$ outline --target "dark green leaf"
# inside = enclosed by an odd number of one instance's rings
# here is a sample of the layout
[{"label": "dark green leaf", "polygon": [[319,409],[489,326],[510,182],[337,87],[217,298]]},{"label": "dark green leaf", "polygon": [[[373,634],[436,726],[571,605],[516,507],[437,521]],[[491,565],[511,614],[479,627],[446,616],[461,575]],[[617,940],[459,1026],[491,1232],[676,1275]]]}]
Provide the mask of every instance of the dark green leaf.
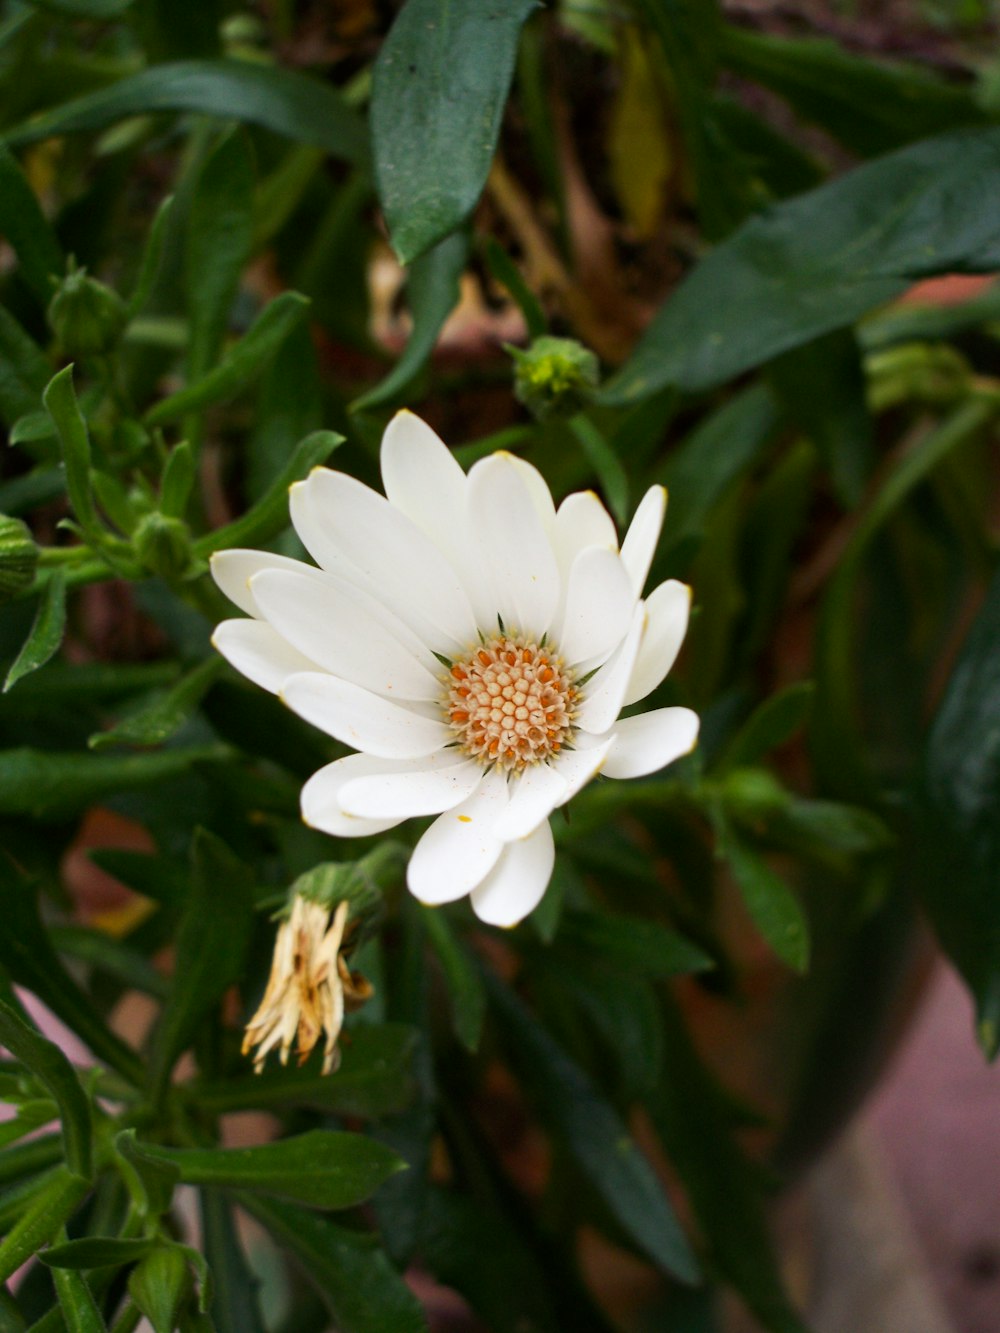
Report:
[{"label": "dark green leaf", "polygon": [[175,1165],[146,1153],[146,1145],[139,1142],[134,1128],[116,1134],[114,1145],[117,1160],[116,1165],[126,1181],[135,1206],[140,1215],[148,1219],[157,1219],[171,1208],[175,1189],[179,1181],[179,1172]]},{"label": "dark green leaf", "polygon": [[458,301],[460,292],[459,281],[468,258],[469,240],[467,233],[463,230],[446,237],[414,263],[409,276],[408,297],[413,323],[412,330],[403,354],[390,373],[377,386],[360,397],[352,405],[352,411],[366,410],[390,402],[404,391],[430,358],[441,328]]},{"label": "dark green leaf", "polygon": [[65,630],[66,612],[66,581],[62,571],[55,569],[43,587],[36,616],[29,635],[18,656],[8,672],[3,689],[4,694],[23,677],[38,669],[51,659],[61,645]]},{"label": "dark green leaf", "polygon": [[305,315],[309,301],[298,293],[286,291],[270,302],[263,310],[246,333],[211,370],[200,379],[157,403],[145,415],[145,425],[158,426],[176,420],[187,413],[199,411],[215,403],[229,399],[247,385],[276,354],[282,343]]},{"label": "dark green leaf", "polygon": [[165,856],[116,848],[97,848],[90,851],[89,858],[100,868],[138,893],[166,906],[179,907],[183,902],[189,884],[186,869],[181,863],[169,861]]},{"label": "dark green leaf", "polygon": [[369,152],[364,124],[331,86],[292,70],[243,60],[193,60],[161,64],[116,81],[112,86],[67,102],[36,116],[7,132],[6,141],[14,146],[74,132],[101,129],[124,118],[159,111],[187,111],[257,124],[292,139],[321,146],[334,156],[355,163],[365,163]]},{"label": "dark green leaf", "polygon": [[152,746],[160,745],[176,732],[192,715],[204,696],[224,669],[222,658],[210,657],[177,682],[167,693],[124,719],[111,729],[95,733],[89,738],[88,745],[92,750],[101,750],[119,745]]},{"label": "dark green leaf", "polygon": [[0,1042],[14,1057],[22,1062],[48,1090],[59,1108],[67,1164],[74,1173],[85,1180],[92,1179],[93,1170],[91,1106],[74,1069],[60,1049],[22,1021],[15,1010],[0,999]]},{"label": "dark green leaf", "polygon": [[810,681],[802,681],[786,686],[760,704],[742,726],[728,746],[722,761],[724,768],[736,768],[757,763],[765,754],[789,740],[804,723],[811,709],[815,693],[815,684]]},{"label": "dark green leaf", "polygon": [[229,986],[239,979],[253,921],[254,898],[252,873],[239,861],[218,837],[199,827],[193,840],[191,888],[176,939],[175,981],[150,1046],[149,1081],[153,1097],[160,1097],[165,1092],[174,1064],[193,1039],[208,1014]]},{"label": "dark green leaf", "polygon": [[140,991],[160,999],[164,998],[168,988],[162,975],[141,953],[108,934],[85,926],[57,926],[50,930],[51,939],[56,950],[113,978],[128,988]]},{"label": "dark green leaf", "polygon": [[483,5],[480,0],[409,0],[397,16],[375,63],[371,113],[376,180],[394,248],[402,263],[408,264],[459,226],[475,206],[489,171],[511,82],[518,39],[523,22],[538,5],[536,0],[511,0],[507,5]]},{"label": "dark green leaf", "polygon": [[69,1269],[56,1269],[53,1274],[54,1284],[67,1333],[107,1333],[107,1327],[85,1278],[80,1272]]},{"label": "dark green leaf", "polygon": [[774,872],[761,855],[739,836],[731,826],[719,822],[720,850],[728,862],[749,913],[762,935],[780,958],[797,971],[802,972],[807,968],[809,955],[809,935],[807,922],[796,897],[785,881]]},{"label": "dark green leaf", "polygon": [[153,289],[159,270],[167,240],[168,224],[172,213],[174,198],[171,194],[160,203],[150,226],[135,286],[126,306],[127,319],[131,320],[143,309]]},{"label": "dark green leaf", "polygon": [[502,1022],[513,1063],[523,1071],[525,1082],[540,1111],[629,1236],[664,1271],[683,1282],[695,1283],[699,1276],[698,1264],[659,1181],[630,1135],[626,1125],[576,1064],[572,1062],[524,1005],[503,983],[484,971],[490,1002]]},{"label": "dark green leaf", "polygon": [[87,1270],[102,1267],[117,1267],[133,1263],[144,1256],[156,1243],[151,1239],[96,1236],[88,1236],[53,1245],[39,1254],[40,1259],[49,1267],[82,1270]]},{"label": "dark green leaf", "polygon": [[122,16],[132,4],[134,0],[28,0],[34,6],[74,19],[88,19],[96,21],[108,21]]},{"label": "dark green leaf", "polygon": [[666,1056],[661,1084],[648,1101],[649,1112],[671,1160],[680,1175],[709,1246],[712,1259],[770,1333],[807,1333],[783,1290],[781,1278],[771,1246],[758,1187],[759,1173],[754,1171],[736,1145],[728,1122],[730,1103],[710,1079],[697,1056],[683,1022],[671,1000],[662,1007],[666,1038]]},{"label": "dark green leaf", "polygon": [[794,836],[801,848],[828,849],[847,856],[858,856],[886,850],[893,845],[893,835],[883,820],[870,810],[837,802],[792,797],[767,825],[768,838],[788,844]]},{"label": "dark green leaf", "polygon": [[630,512],[629,481],[628,474],[613,446],[586,415],[581,413],[571,420],[571,428],[596,476],[608,507],[620,527],[624,528]]},{"label": "dark green leaf", "polygon": [[23,276],[42,306],[47,306],[55,290],[56,282],[64,272],[65,262],[57,239],[18,163],[5,145],[0,144],[0,231],[17,254]]},{"label": "dark green leaf", "polygon": [[0,1283],[5,1282],[53,1236],[57,1233],[83,1200],[89,1189],[87,1182],[67,1168],[59,1165],[53,1172],[32,1202],[9,1230],[0,1245]]},{"label": "dark green leaf", "polygon": [[0,1293],[0,1333],[27,1333],[28,1326],[14,1297],[6,1288],[1,1288]]},{"label": "dark green leaf", "polygon": [[964,644],[931,729],[920,798],[914,813],[908,868],[942,944],[973,994],[979,1043],[990,1060],[1000,1048],[1000,895],[996,892],[1000,870],[1000,704],[1000,577],[996,577]]},{"label": "dark green leaf", "polygon": [[216,1333],[266,1333],[256,1294],[257,1282],[248,1266],[241,1247],[230,1202],[222,1195],[212,1190],[200,1190],[199,1201],[205,1258],[214,1280],[214,1295],[210,1311]]},{"label": "dark green leaf", "polygon": [[960,132],[927,140],[872,162],[750,220],[697,265],[660,310],[624,368],[598,394],[603,401],[622,404],[640,400],[672,385],[692,391],[715,386],[796,346],[854,322],[867,311],[898,296],[916,279],[950,271],[993,272],[1000,263],[1000,241],[991,219],[1000,207],[1000,130]]},{"label": "dark green leaf", "polygon": [[485,1012],[486,998],[481,976],[460,941],[456,937],[440,909],[431,908],[424,912],[424,924],[428,938],[442,968],[448,987],[452,1009],[452,1022],[456,1035],[465,1049],[473,1053],[478,1049]]},{"label": "dark green leaf", "polygon": [[175,1165],[183,1182],[198,1185],[246,1189],[273,1194],[315,1207],[335,1209],[351,1207],[368,1199],[381,1183],[406,1165],[383,1145],[362,1135],[315,1129],[290,1138],[256,1147],[233,1149],[172,1149],[141,1145],[146,1156]]},{"label": "dark green leaf", "polygon": [[485,257],[492,276],[505,287],[518,306],[524,319],[529,338],[544,336],[548,331],[548,324],[540,303],[530,289],[516,264],[491,235],[485,241]]},{"label": "dark green leaf", "polygon": [[175,1333],[179,1312],[186,1303],[192,1287],[191,1278],[185,1254],[180,1246],[158,1245],[142,1258],[128,1278],[128,1289],[130,1297],[150,1322],[155,1333]]},{"label": "dark green leaf", "polygon": [[194,184],[188,217],[186,260],[186,305],[189,317],[189,339],[187,359],[187,383],[196,384],[215,363],[222,345],[229,315],[253,240],[254,164],[246,132],[239,128],[226,135],[204,161]]},{"label": "dark green leaf", "polygon": [[427,1333],[427,1324],[419,1302],[371,1238],[338,1226],[322,1216],[277,1200],[244,1195],[242,1202],[247,1211],[254,1215],[297,1260],[308,1279],[316,1285],[341,1333]]},{"label": "dark green leaf", "polygon": [[[41,396],[51,374],[51,366],[42,351],[13,316],[0,305],[0,414],[8,426],[13,426],[15,422],[26,415],[37,412]],[[3,512],[13,512],[5,501]]]},{"label": "dark green leaf", "polygon": [[43,395],[43,402],[51,418],[59,440],[66,474],[66,486],[76,519],[87,535],[98,537],[101,531],[93,505],[90,478],[91,455],[89,435],[86,423],[78,406],[73,383],[73,365],[68,365],[50,381]]},{"label": "dark green leaf", "polygon": [[559,942],[597,955],[622,974],[635,974],[654,980],[705,970],[713,966],[713,960],[698,947],[671,929],[654,921],[637,917],[612,915],[608,913],[575,911],[564,913],[558,938]]},{"label": "dark green leaf", "polygon": [[288,527],[288,487],[314,467],[326,461],[330,455],[343,441],[344,437],[333,432],[321,430],[313,433],[300,442],[263,497],[241,518],[204,536],[195,543],[194,549],[197,556],[203,557],[217,550],[263,544]]},{"label": "dark green leaf", "polygon": [[188,771],[196,764],[217,762],[230,757],[230,752],[223,746],[207,746],[152,753],[117,756],[91,755],[73,752],[65,753],[22,748],[0,752],[0,814],[27,814],[40,819],[61,818],[83,809],[111,794],[165,781]]}]

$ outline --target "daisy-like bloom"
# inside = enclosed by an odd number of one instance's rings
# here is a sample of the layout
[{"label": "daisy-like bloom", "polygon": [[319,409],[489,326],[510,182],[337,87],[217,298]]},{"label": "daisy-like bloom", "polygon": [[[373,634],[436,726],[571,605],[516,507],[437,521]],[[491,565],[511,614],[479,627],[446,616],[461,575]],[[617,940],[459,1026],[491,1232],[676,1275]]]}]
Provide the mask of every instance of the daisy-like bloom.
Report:
[{"label": "daisy-like bloom", "polygon": [[337,1068],[341,1056],[337,1044],[345,1013],[359,1008],[373,993],[370,984],[358,974],[350,971],[341,954],[349,904],[345,901],[338,903],[331,925],[329,908],[296,894],[290,916],[279,926],[268,984],[260,1006],[247,1026],[241,1052],[246,1056],[255,1046],[254,1069],[259,1074],[270,1051],[278,1046],[282,1065],[286,1064],[292,1044],[296,1040],[299,1065],[308,1058],[323,1033],[325,1038],[322,1072],[326,1074]]},{"label": "daisy-like bloom", "polygon": [[302,814],[308,825],[340,837],[380,833],[411,817],[436,815],[408,862],[408,887],[424,904],[441,904],[469,894],[477,916],[491,924],[511,926],[537,906],[551,875],[555,851],[548,817],[596,775],[628,779],[654,772],[694,748],[699,720],[690,709],[674,706],[623,718],[619,714],[657,688],[675,660],[687,627],[691,591],[672,580],[641,597],[664,517],[666,493],[656,486],[645,495],[621,545],[610,516],[592,491],[572,494],[556,509],[543,476],[524,460],[499,452],[477,462],[466,475],[432,429],[406,411],[389,423],[380,449],[385,498],[348,475],[320,468],[291,488],[291,521],[318,569],[282,556],[245,550],[224,551],[213,557],[213,576],[227,596],[253,618],[221,623],[212,641],[231,664],[309,722],[358,752],[320,769],[302,789]]}]

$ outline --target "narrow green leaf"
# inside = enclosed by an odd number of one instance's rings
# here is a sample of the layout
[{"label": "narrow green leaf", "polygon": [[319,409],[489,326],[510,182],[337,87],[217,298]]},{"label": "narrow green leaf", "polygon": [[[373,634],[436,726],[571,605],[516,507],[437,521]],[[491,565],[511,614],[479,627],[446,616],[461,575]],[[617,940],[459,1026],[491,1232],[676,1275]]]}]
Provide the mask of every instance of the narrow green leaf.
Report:
[{"label": "narrow green leaf", "polygon": [[44,391],[43,402],[52,420],[60,444],[66,475],[66,484],[74,515],[87,536],[99,538],[102,532],[93,504],[90,479],[91,455],[89,435],[86,423],[78,406],[73,383],[73,365],[68,365],[54,376]]},{"label": "narrow green leaf", "polygon": [[35,619],[30,632],[18,656],[7,673],[3,689],[5,694],[23,677],[43,666],[59,649],[65,632],[66,612],[66,580],[62,571],[55,569],[43,587]]},{"label": "narrow green leaf", "polygon": [[816,688],[812,681],[802,681],[786,686],[760,704],[739,730],[728,746],[721,761],[721,766],[726,769],[752,765],[758,762],[765,754],[789,740],[804,723],[812,707]]},{"label": "narrow green leaf", "polygon": [[600,912],[567,911],[563,914],[557,943],[599,956],[621,974],[637,974],[652,981],[711,969],[714,961],[701,949],[670,928],[648,919]]},{"label": "narrow green leaf", "polygon": [[368,1199],[382,1182],[406,1166],[396,1155],[380,1143],[363,1135],[323,1130],[314,1130],[279,1141],[245,1149],[175,1149],[142,1144],[145,1156],[175,1165],[183,1182],[195,1185],[247,1189],[275,1195],[320,1208],[339,1209],[353,1206]]},{"label": "narrow green leaf", "polygon": [[[916,279],[950,271],[993,272],[1000,263],[1000,241],[990,220],[1000,208],[1000,129],[957,132],[927,140],[861,166],[843,176],[754,217],[706,257],[688,275],[657,314],[624,368],[598,392],[599,400],[616,405],[639,401],[671,385],[691,391],[710,388],[827,332],[850,325],[869,310],[901,294]],[[975,196],[978,207],[969,210],[962,201]]]},{"label": "narrow green leaf", "polygon": [[150,227],[134,289],[126,305],[126,314],[129,321],[135,318],[146,305],[158,274],[166,243],[168,226],[174,203],[174,196],[166,196],[158,207]]},{"label": "narrow green leaf", "polygon": [[222,658],[210,657],[196,667],[173,686],[167,693],[124,719],[111,729],[94,733],[87,742],[93,751],[122,745],[149,746],[160,745],[176,732],[192,715],[207,692],[224,669]]},{"label": "narrow green leaf", "polygon": [[89,1181],[93,1174],[91,1106],[74,1069],[60,1049],[28,1026],[9,1005],[0,1000],[0,1043],[17,1059],[27,1066],[51,1094],[59,1109],[67,1165],[77,1176]]},{"label": "narrow green leaf", "polygon": [[118,1267],[135,1262],[147,1254],[156,1242],[147,1238],[131,1238],[96,1236],[87,1236],[77,1239],[64,1241],[51,1246],[40,1253],[39,1257],[48,1267],[78,1270],[87,1270],[103,1267]]},{"label": "narrow green leaf", "polygon": [[599,482],[609,509],[620,527],[625,528],[630,512],[629,479],[625,468],[611,444],[587,416],[581,413],[573,418],[570,425]]},{"label": "narrow green leaf", "polygon": [[376,386],[351,404],[351,410],[356,412],[384,405],[402,394],[429,360],[441,328],[459,300],[459,281],[468,257],[469,238],[464,229],[446,237],[414,262],[409,277],[407,292],[413,325],[405,350],[391,372]]},{"label": "narrow green leaf", "polygon": [[27,1333],[28,1325],[13,1295],[5,1288],[0,1288],[0,1333]]},{"label": "narrow green leaf", "polygon": [[187,867],[162,855],[115,848],[98,848],[90,851],[89,858],[101,869],[121,881],[136,892],[170,908],[176,908],[182,905],[188,889],[188,876]]},{"label": "narrow green leaf", "polygon": [[255,124],[300,142],[311,143],[346,161],[363,165],[369,156],[365,124],[330,85],[288,69],[241,60],[192,60],[160,64],[116,81],[112,86],[63,103],[7,131],[5,138],[12,147],[74,132],[99,129],[125,118],[160,111],[187,111]]},{"label": "narrow green leaf", "polygon": [[428,938],[441,965],[448,987],[452,1009],[452,1022],[456,1035],[466,1050],[475,1054],[479,1045],[485,1013],[486,997],[481,976],[461,943],[455,936],[443,913],[438,909],[433,908],[423,911],[424,923]]},{"label": "narrow green leaf", "polygon": [[205,1259],[214,1279],[214,1294],[210,1311],[216,1333],[266,1333],[257,1298],[257,1282],[248,1266],[241,1246],[229,1200],[215,1190],[200,1190],[199,1201]]},{"label": "narrow green leaf", "polygon": [[227,988],[240,978],[253,920],[254,902],[252,874],[215,835],[199,827],[193,840],[191,887],[176,939],[175,983],[162,1012],[150,1047],[149,1082],[152,1097],[159,1098],[164,1094],[174,1065]]},{"label": "narrow green leaf", "polygon": [[197,465],[193,449],[188,441],[181,441],[170,453],[164,466],[161,482],[160,497],[160,510],[166,517],[183,517],[197,473]]},{"label": "narrow green leaf", "polygon": [[139,1214],[148,1219],[156,1219],[168,1212],[172,1205],[174,1192],[179,1181],[179,1172],[173,1164],[146,1154],[146,1145],[138,1141],[136,1131],[130,1128],[117,1134],[114,1141],[114,1149],[118,1159],[116,1165],[123,1176]]},{"label": "narrow green leaf", "polygon": [[84,1199],[89,1189],[87,1182],[67,1168],[62,1166],[56,1168],[33,1202],[21,1215],[0,1244],[0,1282],[5,1282],[50,1239],[56,1234]]},{"label": "narrow green leaf", "polygon": [[484,976],[491,1005],[502,1022],[512,1062],[523,1072],[525,1084],[541,1112],[622,1227],[645,1254],[663,1271],[685,1283],[698,1282],[699,1266],[662,1186],[621,1119],[577,1065],[573,1063],[512,991],[486,970]]},{"label": "narrow green leaf", "polygon": [[305,1275],[318,1289],[341,1333],[427,1333],[427,1324],[421,1305],[371,1237],[338,1226],[326,1218],[290,1204],[253,1195],[243,1195],[240,1201],[298,1261]]},{"label": "narrow green leaf", "polygon": [[521,311],[529,338],[536,338],[548,334],[548,323],[539,302],[528,286],[518,267],[493,236],[485,240],[484,254],[492,276],[507,289]]},{"label": "narrow green leaf", "polygon": [[33,6],[73,19],[87,19],[103,22],[120,17],[132,6],[133,0],[28,0]]},{"label": "narrow green leaf", "polygon": [[179,1246],[160,1244],[151,1249],[140,1261],[127,1278],[129,1295],[151,1324],[155,1333],[175,1333],[179,1313],[186,1303],[192,1287],[191,1276],[185,1254]]},{"label": "narrow green leaf", "polygon": [[483,188],[494,153],[510,85],[521,27],[538,0],[513,0],[505,6],[484,5],[478,0],[407,0],[381,48],[374,69],[371,114],[376,180],[394,248],[402,263],[408,264],[459,226],[473,209]]},{"label": "narrow green leaf", "polygon": [[0,814],[13,815],[27,814],[39,819],[54,819],[66,817],[111,794],[162,782],[187,772],[196,764],[218,762],[229,758],[231,753],[226,747],[217,745],[129,755],[89,755],[85,753],[48,751],[22,748],[0,752]]},{"label": "narrow green leaf", "polygon": [[251,327],[217,365],[196,382],[158,402],[144,415],[146,426],[159,426],[234,396],[253,379],[276,353],[284,340],[305,315],[309,301],[298,293],[287,291],[272,300],[258,316]]},{"label": "narrow green leaf", "polygon": [[71,958],[112,978],[126,987],[162,999],[166,996],[168,986],[162,975],[142,953],[102,931],[95,930],[88,926],[66,926],[52,927],[50,935],[56,951]]},{"label": "narrow green leaf", "polygon": [[809,934],[807,922],[799,902],[785,881],[774,872],[764,859],[727,824],[717,820],[720,850],[728,862],[750,915],[763,936],[781,959],[799,973],[807,969],[809,957]]},{"label": "narrow green leaf", "polygon": [[80,1272],[68,1269],[56,1269],[52,1275],[59,1304],[65,1323],[67,1333],[107,1333],[107,1326],[98,1308],[93,1294],[84,1277]]},{"label": "narrow green leaf", "polygon": [[330,455],[343,441],[344,437],[333,432],[322,430],[312,433],[300,442],[263,497],[241,518],[200,538],[194,545],[195,555],[203,558],[214,551],[237,547],[258,546],[266,542],[288,527],[288,487],[313,468],[326,461]]},{"label": "narrow green leaf", "polygon": [[41,305],[46,308],[55,290],[56,282],[65,271],[65,260],[55,235],[17,161],[6,146],[0,142],[0,231],[17,254],[23,276]]},{"label": "narrow green leaf", "polygon": [[217,360],[242,272],[248,260],[253,237],[253,216],[255,169],[246,131],[239,127],[226,135],[205,158],[194,183],[188,216],[185,280],[189,328],[186,380],[190,385],[199,382]]}]

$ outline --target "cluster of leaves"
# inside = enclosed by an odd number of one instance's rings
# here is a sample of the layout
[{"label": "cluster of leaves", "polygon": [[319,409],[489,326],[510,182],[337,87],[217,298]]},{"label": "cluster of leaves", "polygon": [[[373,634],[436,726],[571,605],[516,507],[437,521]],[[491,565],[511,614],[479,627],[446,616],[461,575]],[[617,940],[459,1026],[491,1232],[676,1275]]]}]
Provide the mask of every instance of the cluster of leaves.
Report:
[{"label": "cluster of leaves", "polygon": [[[9,0],[0,7],[0,414],[10,438],[0,483],[0,902],[0,1093],[16,1113],[0,1126],[0,1265],[4,1282],[33,1260],[0,1304],[2,1330],[175,1330],[418,1333],[427,1316],[401,1275],[410,1265],[458,1292],[488,1329],[603,1332],[628,1316],[607,1309],[579,1257],[584,1224],[664,1276],[650,1328],[711,1328],[711,1282],[727,1281],[773,1333],[803,1327],[784,1293],[763,1220],[768,1178],[738,1133],[756,1115],[706,1063],[694,1016],[701,1002],[737,1013],[761,978],[788,1002],[785,1081],[769,1107],[771,1164],[801,1161],[856,1099],[884,1037],[895,986],[913,951],[915,894],[973,992],[985,1052],[1000,1046],[1000,924],[996,895],[1000,593],[991,531],[989,434],[1000,406],[995,360],[1000,298],[992,287],[959,307],[890,306],[917,279],[1000,267],[1000,133],[988,84],[914,63],[887,63],[835,41],[728,21],[711,2],[405,0],[389,26],[365,0],[337,6],[143,0]],[[370,482],[386,413],[406,397],[436,420],[464,463],[502,445],[537,461],[557,493],[594,485],[621,522],[650,483],[670,487],[670,517],[652,577],[690,580],[698,609],[683,661],[658,700],[691,702],[704,716],[699,752],[654,780],[592,787],[575,799],[549,894],[529,922],[499,941],[459,906],[428,913],[385,878],[385,924],[355,955],[377,996],[352,1022],[340,1069],[246,1069],[239,1034],[266,978],[275,909],[296,877],[364,846],[336,847],[298,822],[300,785],[339,750],[223,666],[207,639],[226,610],[205,572],[212,550],[249,544],[298,553],[287,523],[287,485],[330,457]],[[71,864],[97,809],[142,829],[145,850],[93,852],[126,904],[108,918],[80,912]],[[388,267],[404,290],[410,333],[393,364],[374,331],[397,328],[375,281]],[[234,1112],[268,1111],[281,1130],[260,1147],[226,1146]],[[476,313],[457,359],[432,356],[462,290]],[[141,1044],[120,1037],[115,1018],[140,996],[157,1016]],[[74,1034],[73,1062],[39,1032],[31,995]],[[662,1149],[696,1225],[692,1241],[653,1162]],[[307,1273],[308,1286],[276,1276],[279,1251]],[[507,359],[512,326],[535,346]]]}]

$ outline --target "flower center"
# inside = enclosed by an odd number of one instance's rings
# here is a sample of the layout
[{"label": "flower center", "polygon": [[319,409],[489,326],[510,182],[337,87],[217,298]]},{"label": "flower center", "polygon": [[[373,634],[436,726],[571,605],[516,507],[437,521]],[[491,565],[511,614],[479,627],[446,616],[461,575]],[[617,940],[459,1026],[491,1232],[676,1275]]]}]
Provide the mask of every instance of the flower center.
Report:
[{"label": "flower center", "polygon": [[466,658],[453,664],[447,682],[446,713],[461,750],[485,765],[498,764],[509,771],[518,771],[556,754],[572,735],[573,710],[579,693],[567,671],[556,654],[524,638],[499,635],[483,643]]}]

